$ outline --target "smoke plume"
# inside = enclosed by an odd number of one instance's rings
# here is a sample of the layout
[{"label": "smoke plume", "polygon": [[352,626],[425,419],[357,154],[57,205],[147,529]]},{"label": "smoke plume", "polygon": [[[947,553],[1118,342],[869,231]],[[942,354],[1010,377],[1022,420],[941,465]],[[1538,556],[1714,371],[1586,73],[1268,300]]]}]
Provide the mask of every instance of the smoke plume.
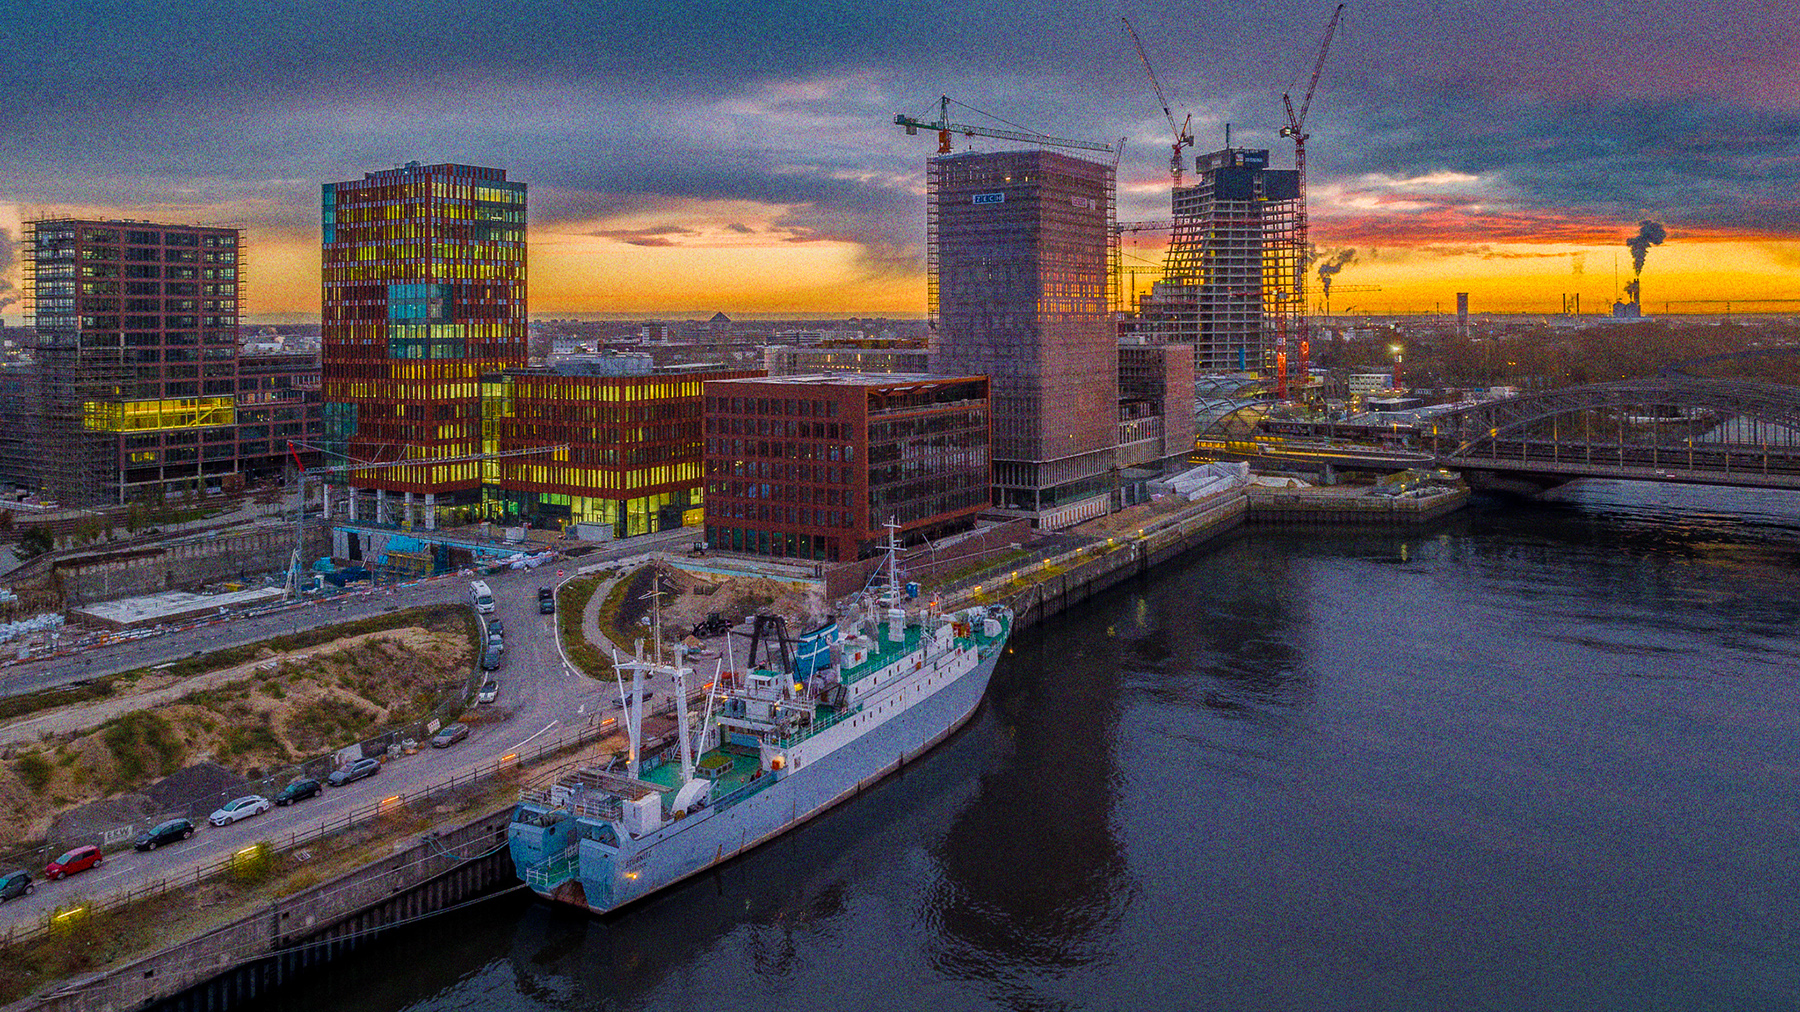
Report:
[{"label": "smoke plume", "polygon": [[1323,297],[1328,299],[1333,277],[1344,268],[1355,261],[1357,252],[1353,247],[1331,251],[1323,255],[1317,271],[1321,286]]},{"label": "smoke plume", "polygon": [[1651,246],[1663,244],[1667,237],[1667,232],[1662,224],[1650,220],[1642,220],[1636,235],[1626,241],[1626,245],[1631,249],[1635,275],[1642,275],[1648,250]]}]

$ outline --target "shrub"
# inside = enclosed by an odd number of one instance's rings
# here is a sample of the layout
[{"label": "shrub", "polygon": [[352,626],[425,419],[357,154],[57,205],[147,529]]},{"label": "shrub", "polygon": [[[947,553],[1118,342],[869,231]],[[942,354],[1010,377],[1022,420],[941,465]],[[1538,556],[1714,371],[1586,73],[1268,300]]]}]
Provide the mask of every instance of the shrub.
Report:
[{"label": "shrub", "polygon": [[135,785],[152,775],[167,775],[179,768],[186,751],[184,743],[163,718],[148,711],[133,711],[102,724],[101,735],[119,771],[122,782]]},{"label": "shrub", "polygon": [[26,753],[17,759],[14,766],[15,771],[22,781],[35,793],[41,793],[49,783],[53,772],[52,765],[38,753]]}]

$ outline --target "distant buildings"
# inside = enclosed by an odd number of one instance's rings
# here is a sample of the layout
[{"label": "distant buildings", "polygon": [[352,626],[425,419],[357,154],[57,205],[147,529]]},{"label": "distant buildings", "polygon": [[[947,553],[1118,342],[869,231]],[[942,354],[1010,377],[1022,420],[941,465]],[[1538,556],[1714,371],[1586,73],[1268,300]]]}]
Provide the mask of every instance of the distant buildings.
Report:
[{"label": "distant buildings", "polygon": [[11,461],[9,478],[67,505],[117,504],[133,497],[222,485],[282,470],[290,458],[286,442],[308,438],[308,407],[316,408],[316,371],[310,358],[243,356],[239,344],[239,290],[243,245],[238,229],[117,220],[45,219],[27,223],[24,247],[30,320],[39,336],[30,402],[6,404],[4,413],[19,413],[21,430],[0,462]]},{"label": "distant buildings", "polygon": [[707,541],[717,549],[774,557],[843,562],[874,555],[886,536],[886,523],[896,522],[903,542],[931,538],[969,527],[989,503],[989,384],[985,377],[833,374],[710,381],[705,389],[707,506]]},{"label": "distant buildings", "polygon": [[903,345],[896,342],[871,342],[807,345],[769,345],[764,348],[764,368],[769,375],[778,376],[849,372],[886,373],[927,373],[930,367],[929,348]]}]

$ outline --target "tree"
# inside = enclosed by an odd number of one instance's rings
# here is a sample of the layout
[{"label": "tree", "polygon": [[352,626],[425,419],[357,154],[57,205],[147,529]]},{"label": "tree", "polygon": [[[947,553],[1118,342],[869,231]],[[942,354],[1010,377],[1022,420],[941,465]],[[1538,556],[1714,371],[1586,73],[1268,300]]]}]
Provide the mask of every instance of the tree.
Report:
[{"label": "tree", "polygon": [[27,528],[20,537],[15,553],[22,559],[29,559],[54,549],[54,539],[47,527],[40,525]]}]

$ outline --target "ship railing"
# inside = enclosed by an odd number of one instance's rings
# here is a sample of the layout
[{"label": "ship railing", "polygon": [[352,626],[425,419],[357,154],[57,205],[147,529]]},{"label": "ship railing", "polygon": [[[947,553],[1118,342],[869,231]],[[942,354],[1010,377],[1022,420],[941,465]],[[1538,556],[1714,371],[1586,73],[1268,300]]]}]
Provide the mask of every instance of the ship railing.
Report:
[{"label": "ship railing", "polygon": [[524,876],[527,884],[535,890],[550,891],[576,876],[579,866],[578,847],[572,844],[559,853],[527,867]]},{"label": "ship railing", "polygon": [[774,740],[773,744],[779,748],[790,748],[860,712],[863,708],[862,703],[852,708],[842,710],[822,720],[815,719],[807,729],[796,734]]},{"label": "ship railing", "polygon": [[621,821],[623,808],[621,799],[616,794],[600,797],[588,797],[570,801],[570,811],[577,817],[606,821]]},{"label": "ship railing", "polygon": [[711,805],[716,809],[723,809],[740,802],[761,791],[776,782],[779,778],[772,774],[766,774],[751,781],[714,801]]}]

